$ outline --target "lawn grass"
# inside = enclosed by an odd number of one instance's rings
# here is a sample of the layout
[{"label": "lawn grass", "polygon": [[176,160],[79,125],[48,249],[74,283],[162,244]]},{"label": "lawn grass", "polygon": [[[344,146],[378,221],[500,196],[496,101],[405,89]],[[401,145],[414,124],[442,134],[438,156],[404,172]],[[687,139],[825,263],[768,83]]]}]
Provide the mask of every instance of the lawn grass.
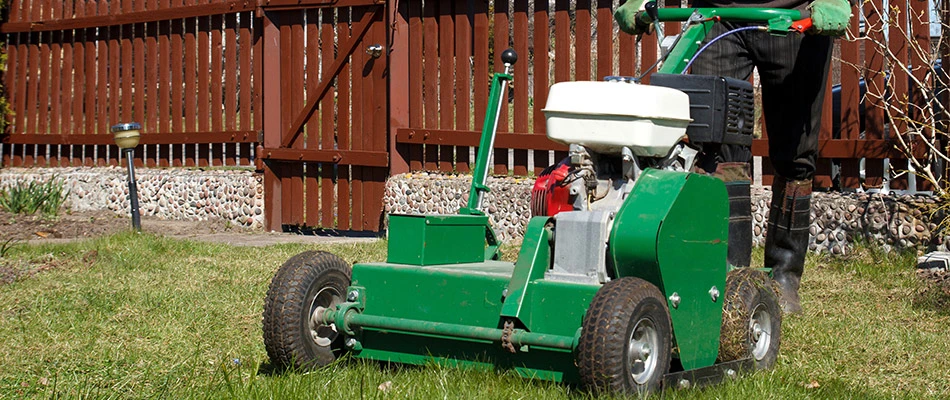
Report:
[{"label": "lawn grass", "polygon": [[[0,268],[20,271],[18,281],[0,286],[0,398],[302,398],[411,398],[548,399],[591,397],[585,392],[566,385],[522,379],[509,372],[458,370],[437,365],[410,368],[348,359],[311,373],[275,372],[268,363],[261,339],[261,316],[264,294],[274,271],[290,256],[314,246],[286,245],[256,248],[199,243],[129,233],[65,245],[47,246],[16,245],[0,258]],[[710,398],[947,398],[950,394],[950,315],[946,300],[932,291],[924,294],[913,270],[914,257],[862,249],[845,258],[809,257],[803,291],[805,315],[787,317],[783,328],[782,349],[776,368],[707,388],[665,392],[662,397],[677,399]],[[385,242],[317,247],[337,253],[349,262],[385,259]]]}]

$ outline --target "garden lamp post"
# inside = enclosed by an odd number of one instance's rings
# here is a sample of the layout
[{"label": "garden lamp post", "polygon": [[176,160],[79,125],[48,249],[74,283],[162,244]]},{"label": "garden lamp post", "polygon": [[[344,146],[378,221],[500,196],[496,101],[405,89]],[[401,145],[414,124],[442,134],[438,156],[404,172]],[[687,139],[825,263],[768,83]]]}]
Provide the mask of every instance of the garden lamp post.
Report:
[{"label": "garden lamp post", "polygon": [[141,226],[136,182],[134,174],[133,156],[134,148],[139,144],[141,126],[137,123],[133,122],[131,123],[124,123],[112,126],[111,131],[114,136],[114,140],[116,144],[122,151],[127,162],[129,194],[131,209],[131,215],[133,228],[137,231],[141,231]]}]

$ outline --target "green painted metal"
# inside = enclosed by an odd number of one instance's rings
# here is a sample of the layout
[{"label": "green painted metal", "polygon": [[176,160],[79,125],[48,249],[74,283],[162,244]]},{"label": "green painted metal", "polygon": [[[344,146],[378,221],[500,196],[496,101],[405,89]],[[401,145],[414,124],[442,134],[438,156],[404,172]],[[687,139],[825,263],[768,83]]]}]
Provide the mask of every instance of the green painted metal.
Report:
[{"label": "green painted metal", "polygon": [[396,318],[416,319],[444,323],[469,325],[475,327],[498,328],[503,292],[511,276],[513,264],[508,262],[487,261],[480,263],[425,267],[386,263],[356,264],[353,268],[353,286],[366,287],[365,313]]},{"label": "green painted metal", "polygon": [[573,352],[567,350],[549,349],[538,347],[528,348],[526,352],[511,353],[501,347],[498,343],[485,341],[481,342],[442,338],[416,334],[405,334],[397,332],[387,332],[368,329],[363,331],[361,338],[364,348],[353,356],[357,358],[421,365],[430,365],[434,363],[445,366],[491,370],[512,370],[527,378],[541,379],[559,382],[579,382],[579,377],[574,362]]},{"label": "green painted metal", "polygon": [[[802,18],[799,10],[791,10],[764,8],[725,8],[721,9],[709,8],[662,8],[658,10],[658,21],[689,21],[686,29],[671,50],[658,72],[676,74],[682,73],[690,60],[696,53],[717,18],[724,20],[743,22],[766,22],[770,32],[777,34],[788,33],[793,21]],[[650,18],[644,13],[640,18]]]},{"label": "green painted metal", "polygon": [[[663,22],[680,21],[688,21],[694,14],[699,15],[702,19],[706,19],[718,17],[722,20],[730,21],[759,23],[766,22],[776,19],[798,20],[802,18],[799,10],[788,9],[744,7],[738,7],[736,8],[659,8],[657,11],[658,19]],[[642,18],[649,18],[644,13]]]},{"label": "green painted metal", "polygon": [[534,217],[529,221],[513,275],[507,287],[507,296],[501,312],[502,317],[520,319],[523,308],[529,306],[525,301],[528,291],[528,286],[532,281],[543,278],[545,271],[551,266],[551,230],[546,226],[551,218],[545,217]]},{"label": "green painted metal", "polygon": [[520,319],[530,330],[568,336],[573,335],[578,336],[583,319],[596,292],[600,289],[601,285],[585,284],[542,280],[534,280],[528,287],[529,298],[527,302],[530,306],[521,314]]},{"label": "green painted metal", "polygon": [[493,147],[496,135],[498,118],[503,104],[501,100],[509,81],[513,80],[513,76],[507,73],[495,73],[492,80],[489,98],[488,111],[484,123],[477,155],[467,207],[460,209],[459,214],[480,215],[484,213],[480,210],[482,194],[489,191],[486,181],[489,168],[489,160]]},{"label": "green painted metal", "polygon": [[[504,73],[497,73],[493,75],[489,97],[488,111],[484,123],[477,155],[467,206],[460,209],[458,214],[480,216],[485,214],[480,210],[483,193],[490,190],[487,184],[489,158],[494,147],[494,143],[497,131],[497,123],[503,102],[501,100],[509,83],[514,77],[506,72]],[[484,228],[484,235],[487,246],[484,251],[484,259],[491,260],[497,260],[501,258],[500,247],[500,242],[490,224],[486,221]]]},{"label": "green painted metal", "polygon": [[462,215],[404,215],[392,214],[389,220],[388,262],[415,265],[431,265],[480,262],[485,260],[486,239],[485,230],[488,223],[488,216]]},{"label": "green painted metal", "polygon": [[[700,47],[704,38],[712,27],[714,23],[712,20],[689,25],[670,52],[658,71],[660,73],[679,74],[683,72],[690,60]],[[662,8],[660,11],[666,10]]]},{"label": "green painted metal", "polygon": [[[325,321],[344,321],[343,329],[347,331],[356,331],[360,329],[372,329],[380,331],[393,331],[402,333],[419,334],[450,339],[496,342],[500,343],[505,332],[498,328],[489,328],[458,324],[442,323],[425,320],[416,320],[404,318],[397,318],[361,313],[354,307],[347,308],[342,317],[337,310],[327,310],[324,314]],[[514,329],[510,334],[510,341],[515,347],[530,346],[538,346],[552,349],[573,350],[575,343],[575,337],[531,332],[521,329]]]},{"label": "green painted metal", "polygon": [[[720,293],[725,292],[728,207],[726,191],[722,182],[714,178],[698,174],[648,169],[641,176],[615,218],[609,242],[623,246],[610,246],[610,256],[618,276],[636,276],[655,284],[667,297],[680,360],[685,370],[705,367],[714,364],[718,351],[722,304],[722,296],[713,299],[709,291],[715,286]],[[675,306],[669,298],[675,294],[682,300]]]},{"label": "green painted metal", "polygon": [[[345,303],[324,313],[324,320],[334,322],[345,331],[354,331],[360,349],[356,357],[417,364],[435,361],[461,366],[512,369],[525,376],[558,381],[576,381],[576,371],[573,365],[573,354],[583,316],[599,286],[543,281],[543,267],[525,289],[529,313],[521,314],[527,318],[512,333],[510,341],[519,349],[516,355],[501,348],[501,336],[506,318],[501,315],[504,291],[514,275],[523,274],[514,263],[495,261],[486,261],[479,263],[427,266],[385,263],[367,263],[353,265],[353,284],[347,292],[357,291],[357,303]],[[550,235],[542,229],[538,237]],[[525,268],[535,268],[529,264],[525,264]],[[544,226],[542,217],[539,227]]]}]

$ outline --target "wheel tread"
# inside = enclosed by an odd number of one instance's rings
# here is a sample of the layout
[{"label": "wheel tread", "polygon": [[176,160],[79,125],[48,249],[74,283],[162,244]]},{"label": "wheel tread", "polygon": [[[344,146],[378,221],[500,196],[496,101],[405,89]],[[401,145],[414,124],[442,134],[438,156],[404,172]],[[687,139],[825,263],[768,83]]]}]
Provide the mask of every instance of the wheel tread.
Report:
[{"label": "wheel tread", "polygon": [[262,318],[264,343],[269,358],[276,367],[305,369],[326,363],[326,357],[318,357],[308,349],[308,334],[300,328],[302,311],[305,304],[309,307],[307,296],[309,289],[317,280],[326,275],[328,279],[337,279],[339,284],[343,284],[343,291],[351,280],[351,270],[346,262],[334,254],[322,251],[306,251],[290,258],[280,267],[271,282],[266,296]]}]

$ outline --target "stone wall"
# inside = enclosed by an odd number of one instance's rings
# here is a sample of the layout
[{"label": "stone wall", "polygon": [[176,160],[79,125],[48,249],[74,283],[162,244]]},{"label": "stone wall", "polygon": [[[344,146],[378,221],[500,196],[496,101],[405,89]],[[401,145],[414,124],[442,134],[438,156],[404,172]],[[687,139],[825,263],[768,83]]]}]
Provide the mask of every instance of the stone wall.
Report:
[{"label": "stone wall", "polygon": [[[216,218],[227,220],[239,226],[255,229],[263,228],[263,187],[260,176],[248,170],[199,170],[179,168],[171,169],[139,168],[135,170],[141,214],[165,219],[186,220],[206,220]],[[75,211],[106,210],[128,215],[129,209],[127,173],[125,168],[111,167],[96,168],[79,167],[75,168],[56,168],[0,169],[0,189],[31,180],[45,181],[54,177],[63,181],[68,194],[64,206]]]},{"label": "stone wall", "polygon": [[[927,197],[829,193],[815,193],[812,204],[811,251],[845,255],[856,241],[880,245],[886,249],[913,247],[920,251],[947,251],[950,240],[950,229],[939,225],[948,215],[947,209],[940,210],[933,198]],[[141,169],[136,170],[142,215],[167,219],[190,220],[224,219],[238,226],[259,229],[263,227],[263,188],[261,176],[247,170]],[[77,168],[25,169],[0,169],[0,190],[21,181],[62,179],[69,193],[65,205],[72,210],[110,210],[118,214],[127,214],[129,209],[126,170],[118,167],[96,168]],[[422,173],[395,175],[388,180],[383,201],[386,213],[453,213],[466,203],[471,181],[470,176]],[[485,197],[484,206],[498,234],[503,240],[520,241],[530,215],[529,202],[533,178],[491,177],[488,182],[492,190]],[[762,246],[771,194],[768,188],[755,187],[753,191],[754,244]]]},{"label": "stone wall", "polygon": [[[937,203],[930,197],[871,195],[867,194],[815,193],[813,199],[810,250],[817,252],[827,252],[835,254],[846,254],[856,241],[880,245],[887,249],[913,247],[921,251],[947,251],[947,244],[950,240],[950,228],[938,229],[940,222],[946,219],[947,210],[937,211]],[[387,213],[453,213],[466,202],[471,180],[469,176],[432,174],[423,172],[392,176],[387,183],[383,206]],[[484,206],[499,236],[504,240],[520,240],[530,215],[529,202],[533,179],[502,177],[488,178],[491,189],[484,202]],[[763,245],[771,193],[769,188],[755,187],[753,193],[754,244]]]}]

